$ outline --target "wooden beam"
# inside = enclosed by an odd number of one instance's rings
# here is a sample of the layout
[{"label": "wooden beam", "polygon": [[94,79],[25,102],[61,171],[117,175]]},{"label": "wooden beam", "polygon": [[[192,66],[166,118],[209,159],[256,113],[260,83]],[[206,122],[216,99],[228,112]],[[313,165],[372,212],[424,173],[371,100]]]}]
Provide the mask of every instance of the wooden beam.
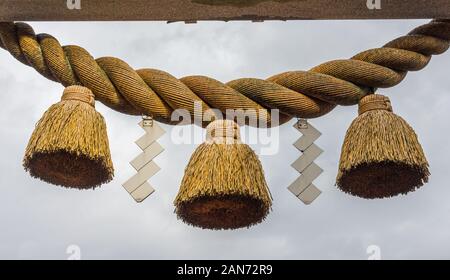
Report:
[{"label": "wooden beam", "polygon": [[[194,22],[202,20],[251,20],[255,21],[272,20],[321,19],[401,19],[424,18],[450,18],[450,5],[449,0],[416,0],[412,1],[398,0],[128,0],[38,0],[0,0],[0,21],[46,21],[127,20],[178,21]],[[73,9],[68,9],[68,3],[81,3],[81,9],[77,9],[77,5],[70,5]]]}]

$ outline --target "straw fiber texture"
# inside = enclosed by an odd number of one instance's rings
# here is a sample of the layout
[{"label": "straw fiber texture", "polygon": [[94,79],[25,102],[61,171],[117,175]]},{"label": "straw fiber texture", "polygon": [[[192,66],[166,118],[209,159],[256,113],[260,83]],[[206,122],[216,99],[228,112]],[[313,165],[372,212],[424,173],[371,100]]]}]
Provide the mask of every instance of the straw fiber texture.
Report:
[{"label": "straw fiber texture", "polygon": [[207,129],[207,141],[199,146],[193,154],[187,167],[177,196],[174,203],[178,217],[187,223],[198,227],[210,229],[233,229],[251,226],[260,222],[266,217],[270,210],[272,203],[271,196],[264,177],[264,173],[259,159],[249,146],[241,143],[237,125],[231,120],[218,120],[211,123]]},{"label": "straw fiber texture", "polygon": [[24,167],[31,175],[49,183],[66,187],[79,189],[94,188],[110,181],[113,176],[113,165],[111,159],[105,122],[103,118],[94,108],[94,96],[89,89],[79,86],[73,86],[66,88],[60,102],[51,106],[37,124],[26,149],[24,160]]},{"label": "straw fiber texture", "polygon": [[91,89],[96,99],[115,110],[123,113],[137,115],[145,114],[165,123],[176,124],[170,120],[172,111],[179,108],[187,109],[193,115],[194,102],[199,101],[204,112],[210,108],[218,108],[223,114],[228,109],[252,109],[263,117],[269,118],[268,109],[279,109],[281,114],[281,124],[293,117],[310,118],[319,117],[328,113],[337,105],[355,105],[363,97],[379,88],[385,88],[394,86],[401,82],[409,71],[416,71],[425,67],[430,60],[431,56],[443,53],[449,48],[450,32],[450,20],[435,20],[417,28],[407,35],[390,42],[383,47],[365,51],[349,59],[337,60],[324,63],[308,71],[292,71],[279,74],[266,80],[256,79],[238,79],[225,84],[211,78],[202,76],[192,76],[178,79],[163,71],[151,69],[134,70],[122,60],[111,57],[95,59],[85,50],[78,46],[61,46],[58,40],[47,34],[35,34],[33,29],[25,23],[0,22],[0,46],[8,51],[18,60],[34,68],[44,76],[65,86],[81,84]]},{"label": "straw fiber texture", "polygon": [[353,122],[348,130],[343,145],[336,185],[344,192],[360,197],[369,199],[390,197],[414,191],[428,181],[429,173],[429,166],[416,134],[406,121],[392,112],[392,108],[387,97],[379,95],[369,95],[360,101],[360,114]]}]

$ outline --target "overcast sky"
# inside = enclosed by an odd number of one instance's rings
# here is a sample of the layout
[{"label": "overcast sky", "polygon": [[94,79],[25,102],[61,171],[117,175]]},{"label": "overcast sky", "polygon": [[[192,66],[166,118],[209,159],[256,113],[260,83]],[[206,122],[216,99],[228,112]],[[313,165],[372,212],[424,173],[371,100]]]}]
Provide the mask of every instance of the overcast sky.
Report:
[{"label": "overcast sky", "polygon": [[[141,152],[134,143],[144,132],[137,125],[139,118],[122,115],[98,104],[97,109],[106,118],[112,155],[116,171],[114,182],[93,191],[68,190],[32,179],[22,168],[22,159],[26,145],[36,123],[48,107],[59,100],[63,87],[42,77],[31,68],[21,64],[2,49],[0,53],[0,145],[2,155],[0,159],[0,258],[29,259],[67,259],[67,246],[73,245],[80,247],[82,259],[237,259],[368,259],[366,248],[371,245],[378,245],[383,259],[415,258],[438,259],[450,258],[450,190],[448,172],[450,164],[449,132],[450,106],[449,53],[434,58],[426,69],[409,75],[398,87],[381,91],[391,97],[395,112],[405,118],[417,132],[431,166],[431,182],[410,195],[383,200],[368,201],[343,194],[334,186],[341,146],[346,130],[357,113],[357,107],[340,107],[324,117],[311,121],[324,135],[316,142],[325,151],[316,162],[325,170],[314,184],[324,192],[311,206],[305,206],[286,189],[300,175],[289,165],[301,155],[292,145],[301,135],[292,127],[294,120],[280,128],[280,151],[274,155],[261,157],[268,183],[274,198],[273,211],[261,225],[234,231],[212,231],[193,228],[176,219],[173,204],[185,167],[196,145],[173,145],[170,140],[170,126],[163,126],[167,132],[160,142],[166,150],[155,160],[163,169],[149,181],[157,191],[141,204],[136,204],[120,184],[136,173],[128,163]],[[196,74],[211,76],[224,82],[241,77],[265,78],[287,70],[305,70],[331,59],[348,58],[360,51],[381,46],[392,39],[405,34],[414,27],[427,21],[310,21],[253,23],[245,22],[216,23],[206,22],[190,25],[143,22],[87,23],[31,23],[36,31],[53,34],[63,45],[77,44],[89,50],[94,57],[115,56],[127,61],[134,68],[155,68],[167,71],[177,77]]]}]

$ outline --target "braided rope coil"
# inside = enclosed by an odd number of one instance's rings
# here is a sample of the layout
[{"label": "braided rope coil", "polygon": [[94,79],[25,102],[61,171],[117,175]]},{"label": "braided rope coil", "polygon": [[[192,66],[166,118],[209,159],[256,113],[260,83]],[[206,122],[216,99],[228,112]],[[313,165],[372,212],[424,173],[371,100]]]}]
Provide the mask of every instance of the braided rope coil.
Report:
[{"label": "braided rope coil", "polygon": [[382,47],[361,52],[350,59],[329,61],[306,71],[291,71],[272,76],[266,80],[251,78],[236,79],[225,84],[212,78],[201,76],[190,76],[178,79],[163,71],[154,69],[145,69],[135,70],[122,60],[112,57],[103,57],[95,59],[82,47],[72,45],[62,46],[53,36],[46,34],[36,35],[32,27],[25,23],[0,22],[0,47],[6,50],[19,61],[34,68],[42,75],[65,86],[82,85],[92,90],[96,99],[115,110],[129,115],[148,115],[163,123],[176,124],[171,119],[172,112],[177,109],[187,109],[194,119],[194,103],[201,104],[203,114],[212,108],[218,109],[223,113],[230,109],[252,110],[257,113],[259,118],[265,118],[270,125],[270,109],[280,109],[280,123],[284,123],[294,117],[303,118],[315,118],[325,115],[338,105],[355,105],[363,97],[374,92],[378,88],[392,87],[400,83],[405,77],[408,71],[417,71],[422,69],[429,63],[431,56],[444,53],[450,46],[450,20],[434,20],[429,23],[418,27],[405,36],[395,39]]}]

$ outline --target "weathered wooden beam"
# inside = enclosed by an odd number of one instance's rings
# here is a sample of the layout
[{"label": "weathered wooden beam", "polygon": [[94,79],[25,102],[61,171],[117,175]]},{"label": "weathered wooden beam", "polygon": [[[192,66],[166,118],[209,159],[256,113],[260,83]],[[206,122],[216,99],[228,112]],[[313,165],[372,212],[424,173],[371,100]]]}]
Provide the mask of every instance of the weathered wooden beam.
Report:
[{"label": "weathered wooden beam", "polygon": [[203,20],[252,20],[256,21],[271,20],[320,19],[401,19],[424,18],[450,18],[450,0],[416,0],[412,1],[398,0],[127,0],[0,0],[0,21],[71,21],[94,20],[129,20],[182,21],[193,22]]}]

